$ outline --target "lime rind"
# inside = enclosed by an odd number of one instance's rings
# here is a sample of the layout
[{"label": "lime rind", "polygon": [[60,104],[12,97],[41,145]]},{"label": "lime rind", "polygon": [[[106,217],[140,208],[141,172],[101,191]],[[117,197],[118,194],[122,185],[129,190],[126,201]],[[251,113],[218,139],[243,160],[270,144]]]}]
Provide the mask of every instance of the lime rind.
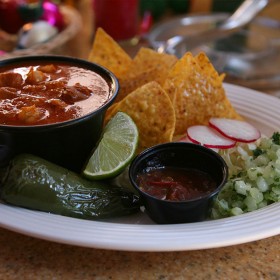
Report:
[{"label": "lime rind", "polygon": [[126,168],[133,158],[137,149],[139,135],[137,127],[129,115],[119,111],[110,121],[105,128],[103,134],[99,143],[89,160],[83,172],[84,175],[90,179],[98,180],[101,179],[108,179],[116,176],[122,172]]}]

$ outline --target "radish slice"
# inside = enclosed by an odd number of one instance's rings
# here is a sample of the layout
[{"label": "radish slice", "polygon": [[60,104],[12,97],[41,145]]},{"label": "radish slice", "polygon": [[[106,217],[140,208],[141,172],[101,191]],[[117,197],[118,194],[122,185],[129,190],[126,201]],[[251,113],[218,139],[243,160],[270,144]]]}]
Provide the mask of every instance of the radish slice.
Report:
[{"label": "radish slice", "polygon": [[209,121],[209,125],[216,130],[226,137],[227,137],[236,141],[248,143],[252,142],[260,138],[261,134],[259,130],[249,123],[247,122],[238,120],[222,118],[211,118]]},{"label": "radish slice", "polygon": [[235,146],[236,142],[236,141],[233,140],[223,136],[213,129],[208,126],[200,125],[194,125],[196,126],[192,126],[187,129],[187,134],[189,138],[193,143],[200,144],[206,147],[211,148],[225,149],[230,148]]},{"label": "radish slice", "polygon": [[187,134],[186,134],[177,140],[180,142],[184,142],[191,143],[189,142],[193,143],[194,142],[190,140]]},{"label": "radish slice", "polygon": [[[187,134],[187,133],[179,139],[178,140],[179,142],[194,143],[194,142],[190,140]],[[219,149],[218,148],[208,147],[210,146],[206,147],[218,153],[219,151]]]}]

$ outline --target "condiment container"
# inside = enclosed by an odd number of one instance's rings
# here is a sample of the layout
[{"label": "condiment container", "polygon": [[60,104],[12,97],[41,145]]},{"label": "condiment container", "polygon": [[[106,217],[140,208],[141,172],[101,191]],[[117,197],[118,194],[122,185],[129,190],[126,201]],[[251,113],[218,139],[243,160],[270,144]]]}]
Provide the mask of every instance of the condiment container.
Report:
[{"label": "condiment container", "polygon": [[[104,116],[107,109],[113,102],[118,92],[119,86],[118,82],[114,74],[99,65],[83,60],[71,57],[46,55],[44,56],[28,56],[9,59],[0,61],[0,72],[9,67],[19,67],[23,65],[28,66],[28,65],[53,64],[74,66],[81,69],[85,69],[97,76],[101,78],[108,94],[107,101],[95,109],[86,114],[76,118],[54,123],[35,125],[10,125],[0,124],[0,166],[7,164],[12,157],[21,153],[30,153],[38,156],[76,172],[80,172],[101,136]],[[75,78],[79,84],[83,79],[82,74]],[[96,88],[100,87],[100,83],[98,83]],[[92,94],[98,94],[97,91]]]},{"label": "condiment container", "polygon": [[[158,145],[150,148],[144,151],[135,158],[132,162],[129,169],[129,177],[133,186],[141,196],[145,210],[152,220],[159,224],[185,223],[202,221],[207,219],[213,200],[226,182],[228,177],[228,169],[226,163],[218,153],[212,150],[197,144],[178,142],[172,142]],[[183,172],[189,172],[193,171],[201,173],[211,177],[215,183],[214,187],[210,190],[203,192],[200,185],[195,188],[202,193],[183,201],[179,200],[170,200],[159,198],[143,189],[143,177],[148,176],[156,170],[160,170],[161,174],[168,171],[170,168],[179,170]],[[163,184],[156,182],[153,176],[145,180],[146,184],[158,185],[159,189],[170,183],[166,182],[166,178],[163,179]]]}]

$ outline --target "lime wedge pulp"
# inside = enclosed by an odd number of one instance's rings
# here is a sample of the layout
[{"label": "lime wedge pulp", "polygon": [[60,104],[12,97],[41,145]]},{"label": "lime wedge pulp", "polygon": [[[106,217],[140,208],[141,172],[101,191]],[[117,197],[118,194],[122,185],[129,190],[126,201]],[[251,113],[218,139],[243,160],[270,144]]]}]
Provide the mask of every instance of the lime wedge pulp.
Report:
[{"label": "lime wedge pulp", "polygon": [[83,172],[83,175],[88,178],[94,180],[108,179],[116,176],[122,172],[128,165],[131,161],[136,151],[138,142],[138,130],[136,125],[133,121],[130,116],[122,112],[118,112],[108,123],[105,127],[101,139],[89,160]]}]

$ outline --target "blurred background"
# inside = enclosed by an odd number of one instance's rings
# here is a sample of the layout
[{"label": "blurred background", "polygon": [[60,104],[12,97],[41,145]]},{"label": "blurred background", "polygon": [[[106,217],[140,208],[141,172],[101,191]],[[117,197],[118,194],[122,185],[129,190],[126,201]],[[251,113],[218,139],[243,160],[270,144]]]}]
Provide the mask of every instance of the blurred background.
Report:
[{"label": "blurred background", "polygon": [[[185,34],[198,32],[202,27],[225,18],[237,9],[243,0],[0,0],[0,59],[33,54],[62,54],[86,59],[90,51],[96,28],[101,26],[110,35],[133,57],[141,46],[151,47],[158,51],[159,44],[178,34]],[[280,0],[275,0],[270,2],[256,18],[240,31],[225,39],[206,44],[193,51],[205,51],[218,71],[227,73],[226,81],[260,90],[280,97]],[[182,53],[182,49],[176,49],[174,54],[180,57]]]}]

